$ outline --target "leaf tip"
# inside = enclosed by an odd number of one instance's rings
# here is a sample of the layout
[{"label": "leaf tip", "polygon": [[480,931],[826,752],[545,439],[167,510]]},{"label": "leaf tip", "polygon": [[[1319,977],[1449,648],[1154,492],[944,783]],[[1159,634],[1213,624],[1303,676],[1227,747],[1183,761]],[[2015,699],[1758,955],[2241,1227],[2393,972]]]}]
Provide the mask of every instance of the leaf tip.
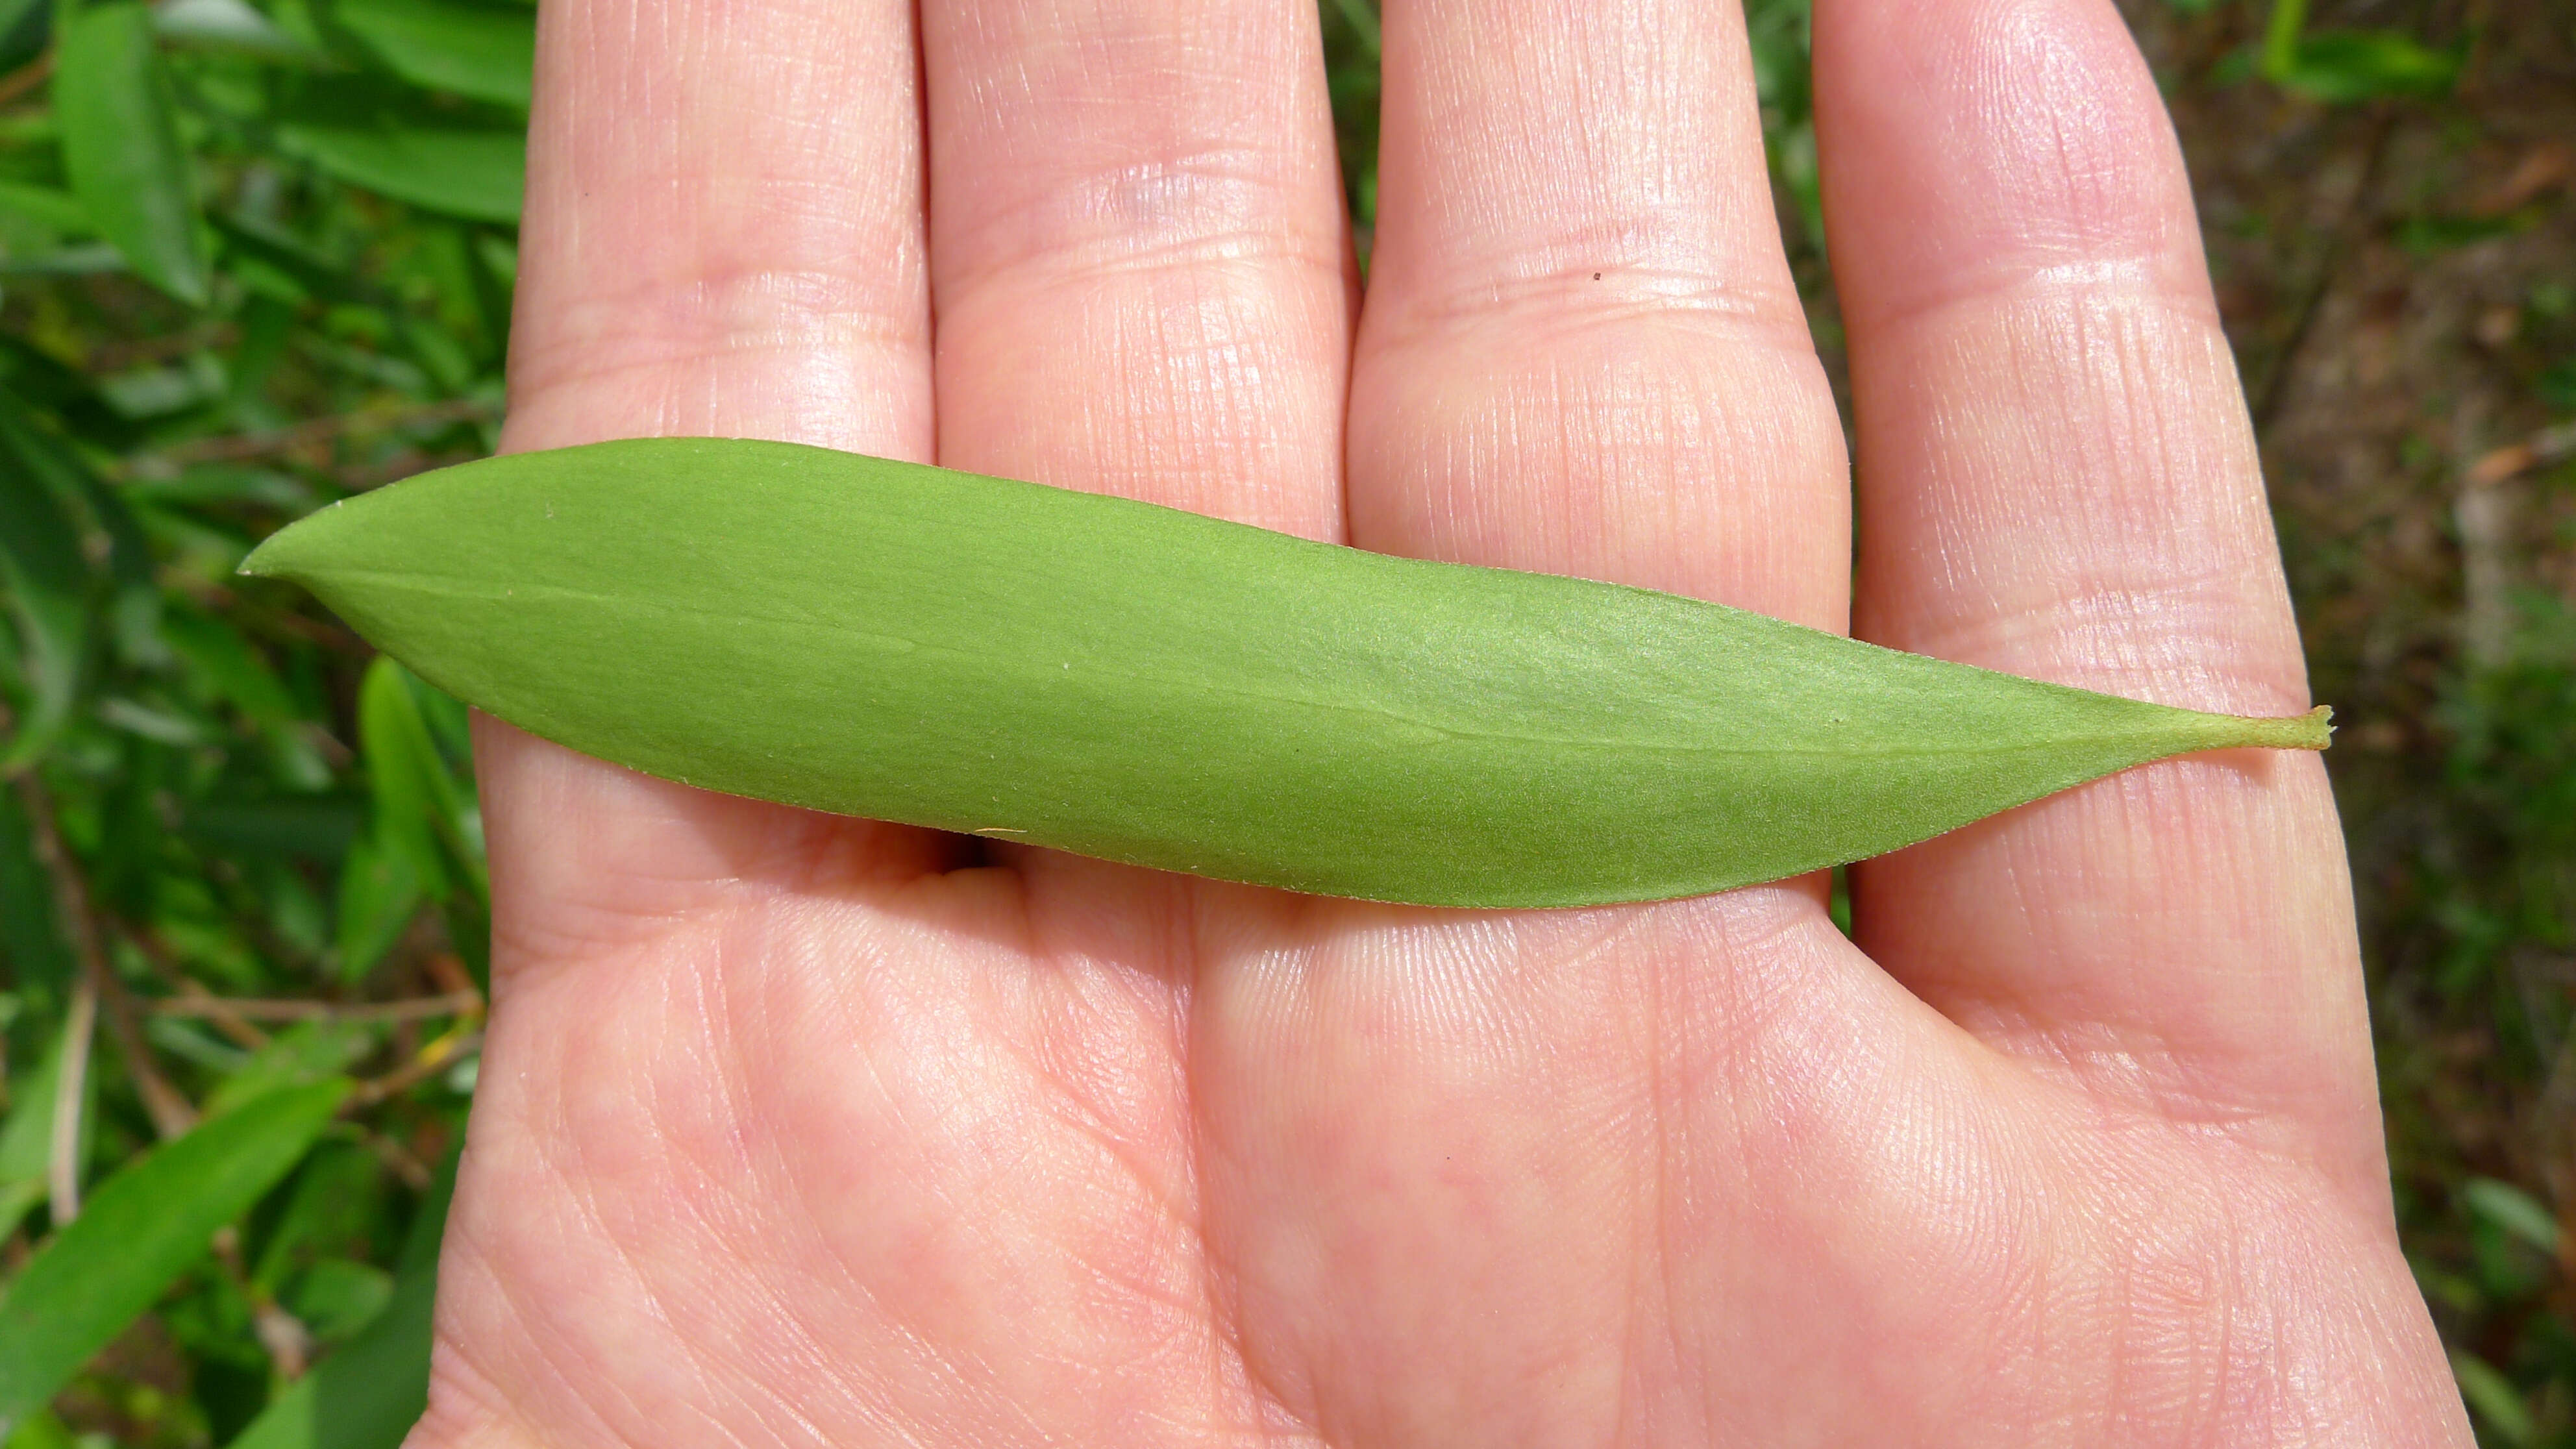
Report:
[{"label": "leaf tip", "polygon": [[2320,705],[2301,715],[2273,718],[2246,719],[2249,737],[2246,743],[2257,747],[2322,751],[2329,748],[2333,731],[2331,707]]},{"label": "leaf tip", "polygon": [[313,527],[314,515],[308,516],[279,529],[258,545],[237,565],[236,574],[255,577],[277,577],[302,582],[307,577],[318,530]]}]

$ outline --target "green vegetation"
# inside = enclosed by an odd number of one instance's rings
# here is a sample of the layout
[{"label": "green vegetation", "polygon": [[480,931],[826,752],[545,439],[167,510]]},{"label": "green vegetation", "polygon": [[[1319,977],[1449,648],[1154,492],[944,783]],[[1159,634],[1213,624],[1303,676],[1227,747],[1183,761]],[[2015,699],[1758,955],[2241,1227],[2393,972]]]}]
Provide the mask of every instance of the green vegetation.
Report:
[{"label": "green vegetation", "polygon": [[[442,1186],[474,1082],[488,905],[461,708],[381,659],[291,587],[232,573],[254,542],[319,505],[492,448],[514,264],[532,13],[508,0],[0,0],[0,950],[0,1406],[12,1446],[393,1445],[421,1398]],[[2576,1196],[2576,464],[2576,205],[2569,198],[2576,23],[2552,0],[2398,7],[2285,0],[2135,0],[2130,9],[2194,160],[2222,302],[2255,400],[2321,695],[2345,707],[2334,765],[2361,887],[2401,1224],[2487,1443],[2576,1446],[2576,1303],[2564,1215]],[[1818,217],[1801,0],[1754,0],[1750,21],[1786,235],[1830,367],[1840,352]],[[1363,243],[1373,210],[1377,32],[1368,0],[1323,0],[1333,91]]]}]

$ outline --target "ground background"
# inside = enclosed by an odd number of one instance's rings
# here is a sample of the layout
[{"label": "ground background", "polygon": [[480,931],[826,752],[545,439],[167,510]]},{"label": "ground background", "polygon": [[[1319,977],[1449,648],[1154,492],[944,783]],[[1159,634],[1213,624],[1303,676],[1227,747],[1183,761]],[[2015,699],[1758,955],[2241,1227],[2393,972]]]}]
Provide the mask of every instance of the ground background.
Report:
[{"label": "ground background", "polygon": [[[231,576],[249,542],[329,499],[489,448],[500,405],[531,12],[510,0],[137,0],[0,0],[0,836],[0,1411],[9,1449],[78,1444],[392,1447],[417,1404],[442,1176],[474,1085],[485,892],[461,717],[294,594]],[[2357,870],[2401,1225],[2486,1443],[2576,1446],[2576,1310],[2567,1227],[2576,1203],[2576,228],[2576,5],[2541,0],[2123,0],[2171,104],[2191,164],[2220,300],[2254,407],[2319,697],[2338,706],[2336,777]],[[1839,376],[1841,340],[1817,233],[1801,0],[1753,0],[1751,15],[1784,224],[1821,346]],[[1350,186],[1364,246],[1374,192],[1375,23],[1367,0],[1322,0]]]}]

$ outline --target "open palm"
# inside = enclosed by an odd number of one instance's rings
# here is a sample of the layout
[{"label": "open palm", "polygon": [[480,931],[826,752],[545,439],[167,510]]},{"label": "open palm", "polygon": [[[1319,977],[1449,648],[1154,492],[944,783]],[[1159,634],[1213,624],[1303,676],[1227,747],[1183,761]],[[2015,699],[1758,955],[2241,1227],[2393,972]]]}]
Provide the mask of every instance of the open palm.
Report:
[{"label": "open palm", "polygon": [[[2349,898],[2331,800],[2314,756],[2222,753],[2151,765],[1856,869],[1857,946],[1834,930],[1814,880],[1656,906],[1530,914],[1439,912],[1290,896],[713,796],[627,774],[484,721],[478,735],[496,889],[495,1014],[441,1281],[437,1375],[415,1449],[591,1445],[2466,1444],[2467,1427],[2393,1233]],[[1387,9],[1382,203],[1365,306],[1357,304],[1311,0],[545,0],[509,432],[518,449],[656,433],[779,437],[1135,496],[1375,550],[1591,576],[1691,593],[1941,656],[2180,705],[2280,715],[2308,702],[2244,408],[2212,306],[2180,160],[2151,80],[2108,0],[1816,0],[1818,126],[1859,411],[1860,488],[1777,241],[1741,19],[1727,0],[1397,0]]]}]

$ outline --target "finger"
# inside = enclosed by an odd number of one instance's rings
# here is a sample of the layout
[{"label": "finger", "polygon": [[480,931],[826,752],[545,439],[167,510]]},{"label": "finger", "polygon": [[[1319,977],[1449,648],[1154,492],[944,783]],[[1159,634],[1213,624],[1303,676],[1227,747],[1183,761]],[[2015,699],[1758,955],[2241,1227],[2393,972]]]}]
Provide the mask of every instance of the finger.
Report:
[{"label": "finger", "polygon": [[[2305,679],[2241,391],[2215,315],[2180,154],[2151,78],[2108,0],[1825,0],[1816,18],[1818,105],[1832,243],[1851,343],[1862,452],[1858,625],[1865,636],[1904,649],[2176,705],[2275,716],[2306,707]],[[2331,800],[2315,756],[2240,752],[2151,766],[1958,832],[1856,871],[1862,944],[1942,1011],[2005,1045],[2152,1087],[2214,1112],[2297,1103],[2336,1120],[2347,1168],[2375,1181],[2378,1138],[2348,891]]]},{"label": "finger", "polygon": [[[513,451],[653,434],[762,435],[922,459],[931,451],[930,357],[911,0],[547,0],[542,8],[505,446]],[[939,837],[717,797],[628,773],[483,719],[476,742],[495,892],[494,1007],[441,1278],[437,1376],[415,1445],[521,1442],[595,1433],[636,1442],[690,1416],[678,1407],[691,1331],[639,1288],[689,1281],[696,1328],[724,1318],[700,1286],[710,1265],[746,1269],[740,1241],[709,1242],[706,1219],[625,1237],[598,1216],[602,1195],[686,1170],[692,1140],[661,1107],[686,1102],[692,1127],[743,1106],[693,1008],[727,996],[721,950],[673,929],[694,913],[775,887],[783,870],[843,875],[914,868],[946,851]],[[713,1401],[761,1402],[757,1381],[713,1369],[692,1385]],[[733,995],[750,994],[755,975],[735,965]],[[566,1163],[626,1168],[587,1180]]]},{"label": "finger", "polygon": [[1771,204],[1741,16],[1733,5],[1697,0],[1417,0],[1387,14],[1381,205],[1351,407],[1353,538],[1364,547],[1452,560],[1581,574],[1711,597],[1838,630],[1846,617],[1848,527],[1842,436],[1783,254]]},{"label": "finger", "polygon": [[1342,536],[1340,459],[1351,279],[1315,8],[1306,0],[1173,5],[1146,0],[954,0],[925,8],[941,462],[949,466],[1138,497],[1315,537]]},{"label": "finger", "polygon": [[[855,8],[806,0],[748,6],[693,0],[650,6],[627,0],[550,0],[543,12],[504,448],[514,451],[649,434],[763,436],[926,460],[931,449],[930,354],[914,33],[906,0],[863,0]],[[582,920],[601,925],[678,906],[689,881],[722,881],[819,827],[612,769],[495,725],[480,732],[483,777],[493,806],[495,875],[549,916],[513,911],[504,926],[547,935]],[[866,846],[857,856],[895,860],[945,849],[922,832],[835,826]],[[619,894],[642,881],[649,901]]]},{"label": "finger", "polygon": [[[1252,1373],[1333,1442],[1431,1445],[1724,1437],[1662,1392],[1664,1355],[1696,1356],[1688,1330],[1639,1349],[1667,1293],[1772,1301],[1712,1255],[1748,1227],[1743,1097],[1716,1084],[1755,1080],[1820,1024],[1873,1062],[1938,1055],[1886,1029],[1910,1003],[1840,939],[1813,896],[1782,886],[1643,910],[1465,916],[1320,903],[1278,935],[1294,949],[1252,950],[1201,978],[1192,1045],[1210,1240],[1229,1263]],[[1778,243],[1740,15],[1722,0],[1406,0],[1387,8],[1379,226],[1351,386],[1351,536],[1362,548],[1677,589],[1839,629],[1850,575],[1842,434]]]}]

